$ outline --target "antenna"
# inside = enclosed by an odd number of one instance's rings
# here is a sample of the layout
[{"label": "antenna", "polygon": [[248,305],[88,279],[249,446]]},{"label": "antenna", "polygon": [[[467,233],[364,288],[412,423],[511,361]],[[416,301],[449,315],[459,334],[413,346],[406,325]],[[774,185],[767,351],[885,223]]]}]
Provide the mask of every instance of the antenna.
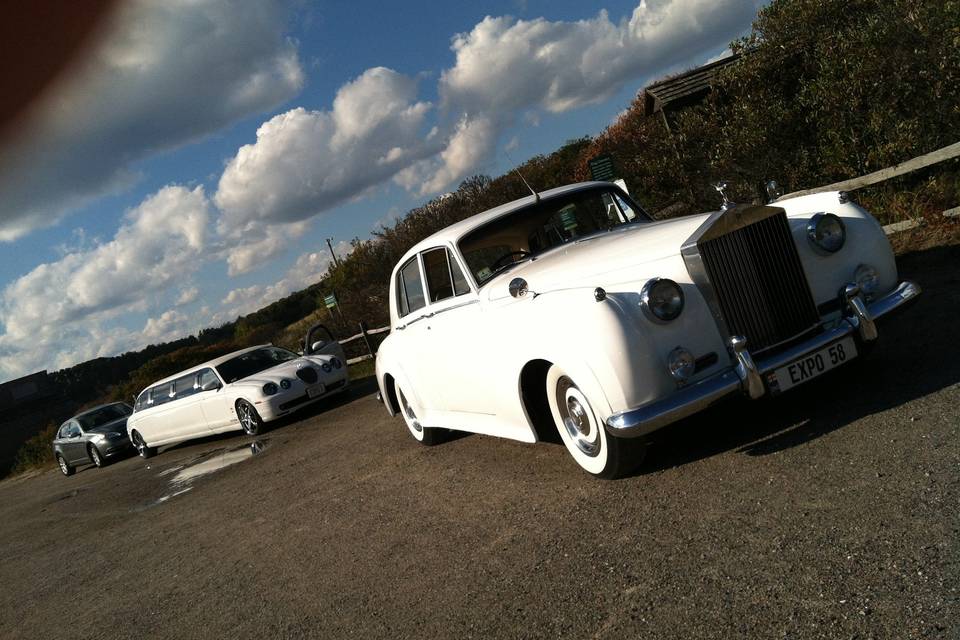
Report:
[{"label": "antenna", "polygon": [[540,195],[532,188],[518,168],[509,153],[504,148],[503,153],[508,159],[510,163],[515,165],[513,171],[519,176],[521,180],[534,197],[536,202],[540,202]]}]

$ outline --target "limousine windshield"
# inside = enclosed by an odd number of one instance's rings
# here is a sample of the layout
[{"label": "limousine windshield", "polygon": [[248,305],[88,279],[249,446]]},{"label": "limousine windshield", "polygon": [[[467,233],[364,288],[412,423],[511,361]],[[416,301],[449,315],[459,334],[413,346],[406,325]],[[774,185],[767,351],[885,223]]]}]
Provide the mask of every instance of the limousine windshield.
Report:
[{"label": "limousine windshield", "polygon": [[270,346],[257,349],[244,353],[222,363],[216,367],[218,372],[225,383],[229,384],[280,364],[298,358],[299,356],[285,349]]}]

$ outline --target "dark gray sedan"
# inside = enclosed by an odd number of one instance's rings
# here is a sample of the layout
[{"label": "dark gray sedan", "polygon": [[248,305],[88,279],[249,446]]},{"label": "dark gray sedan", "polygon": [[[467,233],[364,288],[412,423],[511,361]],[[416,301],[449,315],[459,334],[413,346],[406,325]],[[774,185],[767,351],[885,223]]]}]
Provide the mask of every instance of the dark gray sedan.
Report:
[{"label": "dark gray sedan", "polygon": [[107,458],[132,451],[132,444],[129,439],[126,428],[126,421],[133,411],[127,403],[118,402],[98,406],[75,416],[63,423],[53,442],[54,453],[60,469],[64,475],[72,475],[77,465],[92,464],[102,468],[106,462]]}]

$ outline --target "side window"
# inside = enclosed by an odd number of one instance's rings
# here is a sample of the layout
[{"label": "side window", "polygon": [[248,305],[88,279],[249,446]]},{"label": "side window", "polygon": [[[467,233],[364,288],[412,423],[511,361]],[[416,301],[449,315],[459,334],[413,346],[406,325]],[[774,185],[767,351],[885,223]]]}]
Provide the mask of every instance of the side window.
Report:
[{"label": "side window", "polygon": [[149,406],[149,396],[150,390],[148,389],[142,392],[138,397],[135,404],[134,411],[140,411]]},{"label": "side window", "polygon": [[191,396],[197,392],[198,390],[196,386],[197,376],[196,372],[177,378],[174,382],[174,387],[175,399],[179,399]]},{"label": "side window", "polygon": [[454,295],[457,296],[471,292],[469,286],[457,260],[453,258],[454,257],[448,253],[448,258],[453,281],[454,291]]},{"label": "side window", "polygon": [[57,437],[63,439],[68,437],[69,427],[69,423],[64,423],[59,430]]},{"label": "side window", "polygon": [[151,405],[155,406],[163,404],[172,400],[172,393],[173,391],[171,383],[165,383],[151,389]]},{"label": "side window", "polygon": [[425,306],[425,300],[418,262],[416,256],[402,267],[398,274],[397,293],[399,316],[404,316]]},{"label": "side window", "polygon": [[422,254],[430,302],[436,302],[453,296],[453,285],[446,251],[443,247],[427,251]]},{"label": "side window", "polygon": [[632,221],[637,219],[637,214],[633,210],[620,196],[615,193],[613,196],[627,220]]},{"label": "side window", "polygon": [[203,369],[199,375],[198,390],[209,382],[214,381],[219,381],[212,369]]}]

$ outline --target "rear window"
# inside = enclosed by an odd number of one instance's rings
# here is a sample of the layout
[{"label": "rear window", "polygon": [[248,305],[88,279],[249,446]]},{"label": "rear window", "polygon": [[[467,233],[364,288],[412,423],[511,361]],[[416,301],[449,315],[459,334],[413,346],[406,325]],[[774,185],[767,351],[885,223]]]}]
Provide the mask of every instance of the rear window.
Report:
[{"label": "rear window", "polygon": [[397,292],[399,316],[404,316],[425,306],[426,302],[418,263],[416,255],[404,265],[398,274]]}]

